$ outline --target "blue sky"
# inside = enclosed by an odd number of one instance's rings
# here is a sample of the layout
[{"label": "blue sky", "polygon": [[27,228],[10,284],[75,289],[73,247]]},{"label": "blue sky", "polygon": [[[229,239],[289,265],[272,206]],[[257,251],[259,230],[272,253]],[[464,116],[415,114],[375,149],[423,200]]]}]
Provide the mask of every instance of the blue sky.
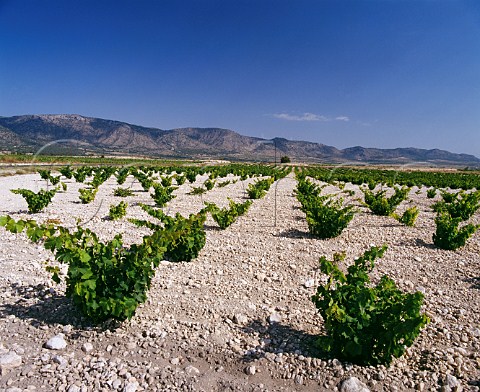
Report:
[{"label": "blue sky", "polygon": [[480,156],[480,1],[413,1],[403,0],[361,1],[254,0],[128,1],[0,0],[0,115],[74,113],[166,129],[181,127],[219,127],[232,129],[246,135],[314,141],[342,148],[358,145],[383,148],[404,147],[438,148]]}]

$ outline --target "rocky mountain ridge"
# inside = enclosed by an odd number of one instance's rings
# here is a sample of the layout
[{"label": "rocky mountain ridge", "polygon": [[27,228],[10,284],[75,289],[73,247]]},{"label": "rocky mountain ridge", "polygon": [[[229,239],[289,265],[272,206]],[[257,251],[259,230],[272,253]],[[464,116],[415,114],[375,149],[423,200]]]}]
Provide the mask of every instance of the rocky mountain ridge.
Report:
[{"label": "rocky mountain ridge", "polygon": [[238,160],[273,160],[287,154],[292,160],[306,162],[332,162],[396,163],[427,162],[439,164],[480,165],[480,159],[472,155],[451,153],[447,151],[435,149],[402,148],[390,149],[367,148],[358,146],[344,149],[339,149],[319,143],[304,141],[294,141],[281,138],[265,139],[241,135],[231,130],[218,128],[182,128],[167,130],[140,126],[118,121],[88,117],[74,114],[62,114],[58,115],[28,115],[8,117],[0,117],[0,148],[7,150],[35,151],[47,144],[52,152],[61,149],[78,153],[99,153],[140,154],[148,156],[175,158],[218,158]]}]

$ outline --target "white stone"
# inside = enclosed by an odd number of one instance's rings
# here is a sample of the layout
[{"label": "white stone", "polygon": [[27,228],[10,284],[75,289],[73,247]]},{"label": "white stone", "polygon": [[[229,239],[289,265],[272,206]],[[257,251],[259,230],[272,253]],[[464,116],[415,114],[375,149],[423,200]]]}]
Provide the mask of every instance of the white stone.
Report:
[{"label": "white stone", "polygon": [[52,359],[53,362],[58,364],[62,366],[66,366],[68,363],[68,361],[63,357],[59,355],[55,355]]},{"label": "white stone", "polygon": [[0,369],[11,369],[20,366],[22,362],[22,358],[14,352],[13,351],[9,351],[8,353],[0,355]]},{"label": "white stone", "polygon": [[350,377],[342,382],[340,388],[340,392],[370,392],[370,391],[364,383],[360,381],[357,377]]},{"label": "white stone", "polygon": [[253,365],[249,366],[245,368],[245,373],[248,375],[254,375],[256,372],[256,367]]},{"label": "white stone", "polygon": [[88,353],[92,351],[94,347],[93,348],[93,344],[89,342],[87,342],[83,344],[81,349],[86,353]]},{"label": "white stone", "polygon": [[314,286],[315,284],[315,280],[313,279],[309,279],[304,282],[304,287],[306,288],[310,288]]},{"label": "white stone", "polygon": [[460,383],[456,377],[452,375],[448,374],[447,373],[442,390],[446,392],[453,391],[459,392],[463,390],[463,389]]},{"label": "white stone", "polygon": [[123,390],[123,392],[136,392],[139,386],[139,383],[137,382],[133,382],[126,384]]},{"label": "white stone", "polygon": [[236,324],[243,325],[247,324],[248,320],[248,319],[245,315],[241,314],[235,314],[234,319],[234,321]]},{"label": "white stone", "polygon": [[64,341],[64,336],[63,334],[59,334],[49,339],[45,344],[45,348],[53,350],[61,350],[66,348],[67,344],[65,340]]},{"label": "white stone", "polygon": [[272,313],[269,317],[269,322],[272,323],[277,323],[281,322],[282,318],[280,314],[278,313]]},{"label": "white stone", "polygon": [[191,365],[190,365],[185,368],[185,372],[190,375],[196,375],[200,374],[200,373],[199,369]]}]

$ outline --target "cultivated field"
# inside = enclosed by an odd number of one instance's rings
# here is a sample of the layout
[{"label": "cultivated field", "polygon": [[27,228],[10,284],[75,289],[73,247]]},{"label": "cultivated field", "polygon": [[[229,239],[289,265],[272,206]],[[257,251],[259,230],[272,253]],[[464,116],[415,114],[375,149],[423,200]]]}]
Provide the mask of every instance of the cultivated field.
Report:
[{"label": "cultivated field", "polygon": [[[415,227],[408,227],[391,218],[374,215],[357,200],[364,197],[357,184],[346,183],[344,190],[352,190],[351,195],[343,194],[347,203],[355,205],[359,211],[338,237],[324,240],[309,235],[306,219],[294,194],[297,183],[293,172],[272,185],[266,196],[253,202],[247,213],[222,231],[209,215],[205,224],[206,242],[198,257],[190,262],[161,262],[153,279],[147,301],[139,306],[133,318],[122,323],[110,321],[95,325],[82,315],[65,293],[65,282],[57,285],[45,269],[45,260],[55,265],[53,255],[40,244],[31,243],[24,233],[13,234],[0,227],[0,361],[2,367],[0,390],[91,391],[121,390],[126,391],[319,391],[323,390],[364,391],[359,384],[350,390],[343,381],[358,378],[370,391],[480,390],[480,230],[456,251],[439,250],[432,242],[436,215],[431,206],[440,196],[430,199],[426,196],[427,187],[411,187],[408,199],[398,207],[399,214],[412,205],[418,206],[419,214]],[[325,332],[323,321],[311,299],[318,285],[327,281],[319,269],[319,258],[343,251],[347,254],[342,270],[372,245],[389,245],[384,257],[377,260],[371,278],[376,283],[384,273],[392,277],[403,292],[421,291],[425,296],[423,311],[429,316],[430,322],[403,356],[388,366],[360,366],[321,356],[315,346],[315,337]],[[47,186],[37,173],[0,178],[0,216],[53,222],[73,230],[78,219],[106,242],[121,232],[126,244],[139,243],[151,230],[135,226],[128,218],[149,219],[139,203],[154,204],[148,192],[130,175],[122,186],[133,190],[133,195],[125,198],[112,196],[118,185],[114,175],[100,186],[94,201],[89,204],[80,204],[78,189],[86,187],[73,179],[63,180],[68,190],[56,193],[52,202],[40,213],[28,214],[25,199],[9,190],[23,187],[35,191]],[[170,215],[196,213],[205,207],[205,200],[226,208],[229,197],[238,203],[246,201],[248,184],[255,182],[254,177],[243,180],[232,174],[218,180],[214,188],[201,195],[188,194],[193,186],[201,186],[209,175],[198,175],[195,184],[184,183],[174,191],[175,197],[162,209]],[[122,201],[128,202],[127,217],[114,221],[108,219],[109,207]],[[46,348],[47,341],[56,335],[61,345],[58,349]],[[337,186],[330,184],[321,192],[325,194],[341,192]],[[478,210],[469,222],[480,224],[480,214]],[[218,183],[227,180],[238,180],[221,188]]]}]

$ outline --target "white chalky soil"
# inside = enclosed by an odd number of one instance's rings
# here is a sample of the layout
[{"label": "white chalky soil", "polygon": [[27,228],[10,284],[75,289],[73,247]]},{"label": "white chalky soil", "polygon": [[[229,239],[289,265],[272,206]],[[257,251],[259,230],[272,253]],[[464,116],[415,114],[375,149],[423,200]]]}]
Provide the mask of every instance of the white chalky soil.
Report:
[{"label": "white chalky soil", "polygon": [[[477,390],[480,385],[480,232],[475,233],[464,248],[454,251],[444,251],[433,247],[434,215],[424,187],[417,196],[415,187],[410,194],[411,204],[404,202],[399,208],[400,213],[413,204],[421,209],[415,228],[406,227],[391,218],[374,216],[362,208],[339,237],[327,241],[309,237],[305,218],[293,193],[296,183],[292,175],[278,182],[276,227],[274,215],[275,183],[264,199],[255,200],[248,213],[222,232],[210,217],[207,221],[207,243],[197,259],[189,263],[164,263],[159,267],[146,303],[138,308],[135,317],[119,326],[90,327],[64,295],[65,284],[56,285],[44,268],[44,261],[54,257],[40,245],[30,243],[23,234],[15,235],[0,229],[0,354],[12,359],[14,352],[21,360],[3,368],[0,378],[0,392],[12,388],[54,391],[107,391],[111,390],[148,391],[180,390],[185,391],[315,391],[339,388],[343,380],[357,376],[371,391],[437,390],[445,384],[456,382],[466,390]],[[316,335],[322,333],[322,320],[310,299],[322,277],[317,268],[319,257],[345,250],[347,264],[373,244],[389,244],[385,256],[377,261],[373,281],[388,273],[404,291],[420,290],[425,293],[425,310],[432,320],[412,347],[389,367],[362,367],[315,357],[309,348]],[[0,215],[8,214],[15,218],[33,218],[40,222],[57,218],[65,227],[74,228],[77,217],[106,240],[121,232],[127,243],[138,242],[149,230],[137,228],[125,219],[113,222],[107,220],[109,205],[128,201],[127,217],[147,218],[137,203],[153,204],[153,200],[130,176],[122,187],[135,189],[134,196],[123,198],[112,196],[117,186],[114,176],[101,186],[94,202],[88,205],[79,204],[78,188],[86,186],[67,179],[67,193],[58,193],[45,211],[31,216],[22,197],[8,191],[15,188],[39,189],[47,184],[36,174],[0,178]],[[249,180],[212,190],[201,196],[187,195],[191,187],[187,182],[173,193],[177,196],[163,210],[185,215],[199,211],[207,200],[222,207],[228,205],[227,197],[242,202]],[[65,349],[53,350],[44,347],[47,340],[61,333],[67,344]],[[347,199],[351,202],[362,195],[357,186],[347,185],[346,189],[356,190],[356,196]],[[339,192],[338,188],[329,185],[323,192]],[[479,212],[471,220],[480,224]],[[199,177],[196,186],[206,180]]]}]

